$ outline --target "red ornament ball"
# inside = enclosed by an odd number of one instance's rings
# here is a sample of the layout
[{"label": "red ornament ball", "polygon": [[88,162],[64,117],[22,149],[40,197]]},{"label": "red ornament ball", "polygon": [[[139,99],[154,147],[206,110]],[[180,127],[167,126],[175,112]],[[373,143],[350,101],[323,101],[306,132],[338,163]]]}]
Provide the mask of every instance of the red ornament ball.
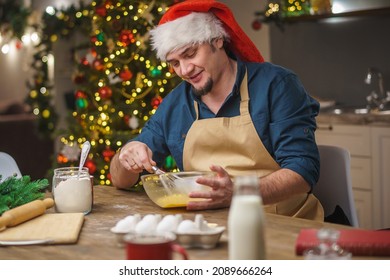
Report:
[{"label": "red ornament ball", "polygon": [[107,86],[105,86],[101,87],[98,91],[99,95],[102,99],[107,99],[111,98],[112,94],[112,90],[111,88]]},{"label": "red ornament ball", "polygon": [[89,169],[89,173],[92,174],[94,174],[95,173],[97,168],[96,169],[96,165],[94,161],[90,159],[87,159],[84,166],[88,168]]},{"label": "red ornament ball", "polygon": [[103,156],[105,161],[108,162],[109,162],[114,155],[115,155],[115,151],[113,151],[110,147],[106,147],[106,148],[102,153]]},{"label": "red ornament ball", "polygon": [[262,22],[256,19],[256,21],[255,19],[252,23],[252,28],[255,30],[260,30],[262,26]]},{"label": "red ornament ball", "polygon": [[95,13],[98,15],[102,17],[105,17],[107,14],[107,10],[105,6],[106,5],[101,5],[97,7],[96,6]]},{"label": "red ornament ball", "polygon": [[152,107],[155,109],[160,105],[162,101],[162,97],[161,96],[157,96],[153,98],[151,102]]},{"label": "red ornament ball", "polygon": [[131,79],[133,77],[133,73],[128,69],[126,68],[122,70],[119,75],[120,77],[123,81],[127,81]]},{"label": "red ornament ball", "polygon": [[75,97],[76,99],[81,98],[86,98],[86,93],[80,90],[77,90],[75,93]]},{"label": "red ornament ball", "polygon": [[127,30],[122,30],[119,36],[119,41],[125,46],[130,45],[130,44],[135,42],[134,36],[132,32],[133,31]]}]

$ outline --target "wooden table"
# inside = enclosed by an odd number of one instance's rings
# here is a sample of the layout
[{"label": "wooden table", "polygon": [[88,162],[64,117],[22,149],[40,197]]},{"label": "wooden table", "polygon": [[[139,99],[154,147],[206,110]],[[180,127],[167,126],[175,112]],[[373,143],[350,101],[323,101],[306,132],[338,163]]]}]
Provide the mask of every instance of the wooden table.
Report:
[{"label": "wooden table", "polygon": [[[121,260],[125,259],[125,250],[117,246],[115,235],[109,231],[121,218],[138,213],[142,215],[149,214],[182,214],[183,218],[193,220],[196,214],[202,214],[208,222],[227,227],[228,209],[213,210],[190,212],[183,208],[169,209],[163,209],[154,204],[143,191],[126,191],[118,190],[113,187],[103,186],[94,186],[94,205],[92,213],[87,215],[77,243],[68,245],[12,246],[0,248],[0,259],[22,259],[26,260],[35,259],[43,260],[48,259],[64,260],[66,259]],[[295,241],[301,228],[322,228],[324,223],[276,215],[266,214],[266,229],[265,233],[266,241],[267,259],[301,259],[301,256],[296,256],[294,251]],[[213,260],[219,260],[228,259],[227,232],[225,232],[216,248],[212,249],[187,249],[190,259]],[[326,224],[327,226],[335,228],[346,228],[345,226]]]}]

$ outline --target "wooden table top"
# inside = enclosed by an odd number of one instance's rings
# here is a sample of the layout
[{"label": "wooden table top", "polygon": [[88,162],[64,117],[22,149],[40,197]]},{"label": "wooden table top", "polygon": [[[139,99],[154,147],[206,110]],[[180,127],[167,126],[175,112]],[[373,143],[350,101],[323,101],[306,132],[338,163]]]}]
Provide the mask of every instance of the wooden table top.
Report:
[{"label": "wooden table top", "polygon": [[[44,260],[48,259],[63,260],[69,259],[74,260],[82,259],[103,260],[125,260],[125,249],[117,246],[116,237],[110,230],[119,220],[127,216],[139,213],[142,217],[147,214],[159,214],[163,215],[174,214],[182,214],[184,219],[189,219],[193,220],[196,214],[202,214],[207,222],[227,227],[228,209],[224,209],[188,212],[184,208],[168,209],[163,209],[153,203],[143,191],[128,191],[118,190],[113,187],[105,186],[94,186],[94,204],[92,212],[85,216],[85,220],[77,243],[65,245],[38,245],[1,247],[0,252],[0,259],[22,259],[26,260],[33,259]],[[324,223],[270,214],[266,214],[266,227],[265,232],[267,259],[274,260],[303,259],[295,254],[295,241],[301,228],[320,228],[325,225],[334,228],[347,228],[343,226]],[[219,260],[228,259],[228,250],[227,233],[225,230],[217,247],[213,249],[186,249],[190,259],[211,260]]]}]

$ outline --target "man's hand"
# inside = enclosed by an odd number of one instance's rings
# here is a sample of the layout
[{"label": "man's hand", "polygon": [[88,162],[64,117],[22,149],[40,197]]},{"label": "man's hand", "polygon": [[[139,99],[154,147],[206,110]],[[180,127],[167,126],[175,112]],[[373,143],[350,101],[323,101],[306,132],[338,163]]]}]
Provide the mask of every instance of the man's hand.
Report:
[{"label": "man's hand", "polygon": [[139,178],[139,174],[145,169],[152,173],[151,166],[156,164],[152,159],[152,151],[143,143],[136,141],[132,141],[123,146],[119,153],[118,153],[112,158],[110,166],[111,181],[116,188],[127,189],[133,186],[137,182]]},{"label": "man's hand", "polygon": [[152,152],[147,145],[141,142],[137,141],[132,141],[125,145],[121,150],[119,156],[119,161],[124,168],[135,173],[141,173],[145,169],[151,173],[153,173],[152,166],[157,165],[152,159]]},{"label": "man's hand", "polygon": [[210,166],[210,170],[216,173],[216,176],[210,177],[201,177],[196,180],[197,183],[209,186],[213,189],[209,192],[192,192],[188,195],[192,198],[205,198],[208,200],[200,201],[193,201],[189,202],[187,206],[187,210],[201,210],[210,209],[225,208],[230,206],[231,201],[233,193],[233,183],[225,169],[220,166],[214,165]]}]

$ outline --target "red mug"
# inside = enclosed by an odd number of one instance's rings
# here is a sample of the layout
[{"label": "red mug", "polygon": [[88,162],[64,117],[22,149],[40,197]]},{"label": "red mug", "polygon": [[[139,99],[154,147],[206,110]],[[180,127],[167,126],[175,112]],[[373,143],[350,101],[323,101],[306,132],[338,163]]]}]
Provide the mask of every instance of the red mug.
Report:
[{"label": "red mug", "polygon": [[128,234],[124,237],[126,252],[126,256],[128,260],[173,260],[173,252],[180,254],[184,260],[188,260],[188,256],[186,250],[181,246],[175,243],[176,238],[175,234],[171,233],[167,233],[165,234],[150,234],[146,235],[136,234]]}]

